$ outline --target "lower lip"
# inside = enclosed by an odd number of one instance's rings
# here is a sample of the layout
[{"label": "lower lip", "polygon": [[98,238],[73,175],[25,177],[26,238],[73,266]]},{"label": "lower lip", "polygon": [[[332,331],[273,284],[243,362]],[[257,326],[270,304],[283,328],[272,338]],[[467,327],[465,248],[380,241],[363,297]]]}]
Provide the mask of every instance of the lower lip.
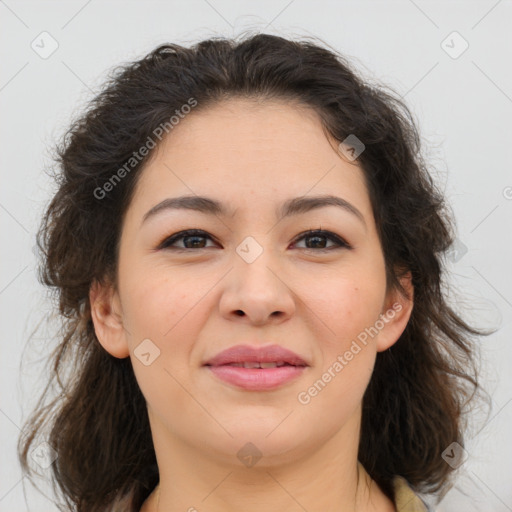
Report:
[{"label": "lower lip", "polygon": [[285,366],[273,368],[263,368],[259,369],[238,367],[234,366],[224,365],[222,366],[207,366],[214,375],[226,382],[247,390],[251,390],[258,391],[274,389],[300,376],[306,368],[305,366]]}]

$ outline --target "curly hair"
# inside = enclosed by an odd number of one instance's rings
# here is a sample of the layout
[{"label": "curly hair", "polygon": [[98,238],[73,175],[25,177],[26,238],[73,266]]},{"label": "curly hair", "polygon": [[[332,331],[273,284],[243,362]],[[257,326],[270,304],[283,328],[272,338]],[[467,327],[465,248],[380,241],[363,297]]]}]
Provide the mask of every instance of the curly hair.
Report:
[{"label": "curly hair", "polygon": [[[189,47],[173,44],[162,44],[141,59],[113,68],[103,88],[55,146],[54,172],[58,187],[46,210],[36,239],[41,255],[39,279],[55,293],[62,325],[56,349],[51,355],[52,369],[48,384],[18,441],[18,455],[24,472],[32,475],[27,454],[38,436],[47,429],[46,439],[59,456],[50,467],[54,491],[62,494],[68,509],[84,512],[124,509],[137,512],[159,479],[145,400],[138,386],[129,358],[115,359],[98,342],[91,317],[89,290],[94,280],[115,282],[121,226],[136,184],[150,156],[141,157],[114,185],[111,178],[132,157],[181,106],[196,100],[195,112],[232,97],[290,100],[315,109],[326,133],[341,143],[352,133],[366,145],[358,160],[365,177],[385,261],[388,288],[401,289],[398,270],[411,272],[415,305],[405,330],[392,349],[378,353],[373,374],[364,396],[358,458],[374,481],[391,497],[393,475],[402,475],[417,492],[442,494],[450,485],[453,469],[440,455],[454,440],[464,447],[465,412],[479,389],[475,337],[486,333],[469,324],[450,306],[444,286],[444,259],[455,238],[453,217],[424,160],[416,121],[402,99],[387,86],[370,84],[353,70],[345,57],[306,38],[295,41],[267,34],[255,34],[240,39],[210,38]],[[56,396],[45,406],[52,382],[58,383]]]}]

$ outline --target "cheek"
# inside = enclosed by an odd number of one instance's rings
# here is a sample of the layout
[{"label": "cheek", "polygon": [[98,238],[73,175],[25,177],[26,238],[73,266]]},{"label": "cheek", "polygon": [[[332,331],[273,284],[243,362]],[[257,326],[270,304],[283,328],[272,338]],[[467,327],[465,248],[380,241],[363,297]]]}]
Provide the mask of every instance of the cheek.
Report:
[{"label": "cheek", "polygon": [[[190,354],[201,327],[201,322],[198,318],[200,311],[200,299],[207,292],[195,281],[187,278],[181,280],[175,275],[171,278],[156,269],[146,270],[139,275],[132,267],[132,274],[125,277],[123,313],[129,335],[132,364],[138,384],[149,406],[156,411],[163,407],[160,413],[164,414],[167,406],[172,403],[174,409],[186,411],[190,404],[190,398],[180,385],[189,379]],[[139,357],[144,354],[150,353],[143,362],[144,357]]]},{"label": "cheek", "polygon": [[165,359],[187,351],[187,340],[194,337],[194,323],[189,321],[192,317],[191,312],[196,301],[194,293],[186,293],[194,284],[180,281],[177,275],[172,276],[157,267],[140,269],[133,265],[120,279],[123,279],[123,317],[128,335],[130,348],[134,361],[134,367],[140,367],[136,359],[141,342],[149,339],[156,346],[154,350],[158,355],[151,365],[162,366]]},{"label": "cheek", "polygon": [[184,325],[190,334],[194,324],[191,314],[195,306],[206,293],[207,283],[201,284],[201,280],[196,279],[192,276],[186,276],[179,272],[173,272],[156,266],[138,271],[135,267],[124,278],[125,283],[123,309],[124,317],[132,335],[132,344],[136,344],[139,338],[154,338],[156,343],[169,347],[173,346],[172,339],[176,337],[176,332],[183,331]]},{"label": "cheek", "polygon": [[304,390],[302,403],[310,401],[311,408],[305,407],[308,413],[321,415],[323,409],[332,410],[332,404],[336,404],[335,422],[345,421],[346,417],[356,408],[362,397],[371,377],[375,362],[376,352],[376,339],[370,329],[379,318],[385,295],[385,275],[378,265],[357,268],[353,267],[345,272],[338,272],[329,279],[309,280],[307,286],[310,307],[322,321],[317,323],[316,335],[319,359],[310,383],[312,387]]},{"label": "cheek", "polygon": [[323,340],[328,351],[336,350],[343,347],[367,328],[375,323],[379,316],[385,296],[385,277],[378,271],[372,271],[352,267],[352,268],[323,275],[316,275],[305,280],[300,288],[303,292],[301,298],[308,307],[312,317],[318,319],[317,326],[321,331],[317,331],[319,339]]},{"label": "cheek", "polygon": [[349,418],[359,405],[372,375],[376,356],[376,339],[369,335],[367,331],[379,317],[383,296],[382,289],[374,283],[359,279],[358,274],[354,274],[331,282],[328,292],[321,293],[321,301],[316,301],[319,309],[324,308],[323,314],[319,315],[327,326],[324,330],[329,335],[320,335],[317,330],[316,338],[319,359],[317,366],[297,397],[306,418],[322,418],[327,428],[335,430]]}]

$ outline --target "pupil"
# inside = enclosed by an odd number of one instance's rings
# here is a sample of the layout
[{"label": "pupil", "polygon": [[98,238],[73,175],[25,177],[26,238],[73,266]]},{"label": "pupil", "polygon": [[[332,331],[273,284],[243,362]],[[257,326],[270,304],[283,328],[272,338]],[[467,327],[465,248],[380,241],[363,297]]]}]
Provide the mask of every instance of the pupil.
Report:
[{"label": "pupil", "polygon": [[[316,235],[317,236],[312,236],[308,237],[309,240],[313,239],[314,240],[325,239],[325,237]],[[325,244],[323,244],[321,248],[325,248]],[[315,247],[317,247],[316,245]]]},{"label": "pupil", "polygon": [[[197,248],[198,247],[197,244],[198,239],[200,240],[205,238],[200,236],[194,235],[184,238],[185,242],[191,239],[194,240],[193,245],[193,247]],[[198,248],[202,248],[201,246]],[[186,247],[189,248],[191,247]]]}]

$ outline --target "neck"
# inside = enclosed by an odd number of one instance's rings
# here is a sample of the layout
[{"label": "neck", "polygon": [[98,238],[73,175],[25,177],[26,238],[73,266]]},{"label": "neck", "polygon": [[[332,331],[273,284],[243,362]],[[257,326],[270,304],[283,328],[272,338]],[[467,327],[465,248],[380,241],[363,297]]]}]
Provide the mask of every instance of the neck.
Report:
[{"label": "neck", "polygon": [[[219,460],[207,456],[203,451],[177,443],[154,436],[161,482],[142,507],[141,512],[164,512],[185,511],[194,512],[207,508],[212,512],[229,512],[233,511],[258,512],[263,509],[269,512],[295,512],[301,510],[321,510],[327,512],[395,512],[395,507],[357,460],[358,439],[345,439],[346,443],[340,443],[350,448],[342,452],[338,448],[344,432],[340,431],[320,447],[316,446],[299,461],[295,458],[287,463],[278,463],[263,456],[253,467],[245,467],[238,462],[219,464]],[[168,445],[162,451],[162,444]]]}]

